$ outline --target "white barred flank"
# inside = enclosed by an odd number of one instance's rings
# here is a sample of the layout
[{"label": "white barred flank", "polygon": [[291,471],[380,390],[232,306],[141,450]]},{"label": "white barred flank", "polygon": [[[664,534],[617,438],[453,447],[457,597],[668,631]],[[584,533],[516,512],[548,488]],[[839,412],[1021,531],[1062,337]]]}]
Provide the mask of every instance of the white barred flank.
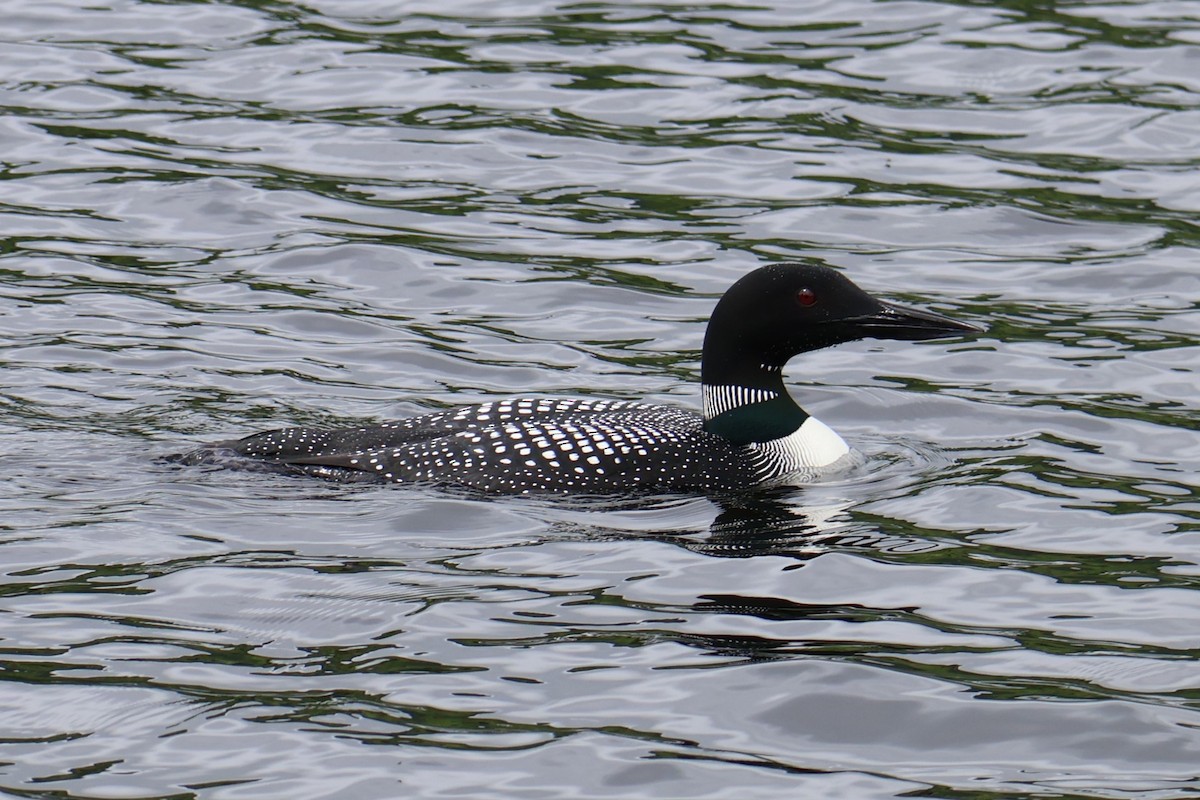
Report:
[{"label": "white barred flank", "polygon": [[741,406],[773,400],[780,395],[776,392],[764,389],[744,387],[735,385],[719,385],[715,386],[705,384],[703,388],[703,414],[705,419],[712,419],[722,413]]}]

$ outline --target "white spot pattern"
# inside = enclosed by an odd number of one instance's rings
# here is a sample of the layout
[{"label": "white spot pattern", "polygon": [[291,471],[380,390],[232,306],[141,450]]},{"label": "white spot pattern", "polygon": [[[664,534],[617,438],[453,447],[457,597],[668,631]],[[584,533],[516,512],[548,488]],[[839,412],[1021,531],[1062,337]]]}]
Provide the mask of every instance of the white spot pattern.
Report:
[{"label": "white spot pattern", "polygon": [[[423,482],[470,487],[492,493],[513,494],[551,492],[574,494],[661,491],[715,492],[744,489],[764,483],[809,479],[850,450],[835,433],[811,417],[792,435],[761,444],[737,445],[703,430],[703,417],[685,409],[623,401],[568,398],[516,398],[428,414],[375,426],[326,430],[295,428],[272,431],[213,446],[188,456],[189,463],[204,463],[206,455],[222,454],[254,460],[257,468],[300,473],[339,481]],[[752,398],[764,390],[742,389],[742,394],[728,395]]]}]

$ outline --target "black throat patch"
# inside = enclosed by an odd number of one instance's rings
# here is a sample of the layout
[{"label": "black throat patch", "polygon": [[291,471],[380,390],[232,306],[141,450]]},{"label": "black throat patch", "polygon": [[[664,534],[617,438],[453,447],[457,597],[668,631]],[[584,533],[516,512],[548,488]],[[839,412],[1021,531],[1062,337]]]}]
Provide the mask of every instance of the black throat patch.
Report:
[{"label": "black throat patch", "polygon": [[[809,416],[785,392],[769,398],[724,408],[718,403],[712,403],[709,399],[709,392],[731,389],[738,389],[742,387],[706,387],[706,418],[703,426],[706,431],[719,436],[739,445],[769,441],[786,436],[796,431]],[[716,412],[711,416],[707,416],[710,411]]]}]

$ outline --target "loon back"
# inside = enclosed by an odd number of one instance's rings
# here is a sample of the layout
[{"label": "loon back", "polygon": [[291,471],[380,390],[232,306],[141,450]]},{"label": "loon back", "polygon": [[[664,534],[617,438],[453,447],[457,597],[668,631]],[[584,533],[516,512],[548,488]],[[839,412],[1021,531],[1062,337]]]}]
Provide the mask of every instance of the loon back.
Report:
[{"label": "loon back", "polygon": [[838,435],[800,408],[787,393],[781,372],[788,359],[800,353],[862,338],[932,339],[980,330],[943,316],[882,301],[871,296],[834,270],[814,264],[785,263],[759,268],[735,283],[716,305],[706,332],[702,358],[703,415],[673,407],[624,401],[569,398],[516,398],[438,412],[375,426],[337,429],[287,428],[213,444],[175,458],[184,464],[210,464],[314,476],[332,480],[456,485],[496,494],[556,493],[597,494],[644,492],[726,493],[784,482],[803,482],[853,461],[853,452]]}]

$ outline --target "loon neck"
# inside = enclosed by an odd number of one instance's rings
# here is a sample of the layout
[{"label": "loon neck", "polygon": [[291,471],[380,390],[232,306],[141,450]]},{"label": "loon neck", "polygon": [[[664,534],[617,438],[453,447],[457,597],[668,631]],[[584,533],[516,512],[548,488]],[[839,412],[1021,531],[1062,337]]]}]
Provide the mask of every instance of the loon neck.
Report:
[{"label": "loon neck", "polygon": [[703,426],[705,430],[739,445],[772,441],[793,434],[810,416],[792,400],[783,383],[782,366],[758,365],[754,367],[743,367],[728,375],[713,374],[714,370],[706,369],[703,379]]}]

